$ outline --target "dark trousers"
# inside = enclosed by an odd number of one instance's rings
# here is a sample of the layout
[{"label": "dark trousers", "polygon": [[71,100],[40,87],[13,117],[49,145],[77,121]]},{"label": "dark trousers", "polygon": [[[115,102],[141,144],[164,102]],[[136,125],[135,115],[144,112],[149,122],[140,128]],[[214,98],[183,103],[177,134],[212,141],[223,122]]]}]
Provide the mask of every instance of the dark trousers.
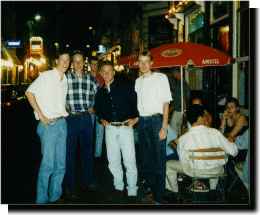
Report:
[{"label": "dark trousers", "polygon": [[75,179],[74,175],[75,163],[75,153],[78,134],[80,138],[81,158],[83,171],[85,184],[86,186],[92,185],[95,181],[92,171],[93,163],[93,157],[92,153],[93,149],[93,129],[91,117],[89,114],[84,116],[75,115],[73,114],[69,114],[69,118],[67,126],[67,139],[66,174],[66,182],[65,184],[66,188],[75,187]]},{"label": "dark trousers", "polygon": [[140,117],[138,125],[138,139],[140,150],[140,154],[142,170],[145,179],[148,185],[151,189],[154,196],[154,200],[159,204],[163,200],[165,187],[166,167],[166,139],[159,141],[159,133],[162,126],[163,116],[152,117]]}]

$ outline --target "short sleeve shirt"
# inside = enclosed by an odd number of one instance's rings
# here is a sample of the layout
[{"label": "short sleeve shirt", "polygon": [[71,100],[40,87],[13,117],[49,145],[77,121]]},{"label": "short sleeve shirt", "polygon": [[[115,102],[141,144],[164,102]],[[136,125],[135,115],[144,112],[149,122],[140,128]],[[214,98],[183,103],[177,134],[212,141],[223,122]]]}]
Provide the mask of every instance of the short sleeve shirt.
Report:
[{"label": "short sleeve shirt", "polygon": [[[27,90],[28,91],[35,94],[35,98],[38,105],[41,111],[44,116],[51,119],[63,116],[67,116],[68,114],[66,111],[65,107],[67,88],[67,79],[65,75],[63,75],[63,79],[64,80],[60,81],[61,77],[57,69],[55,68],[52,70],[43,72],[29,87]],[[38,121],[40,119],[39,118],[38,114],[34,111],[35,116]]]},{"label": "short sleeve shirt", "polygon": [[140,116],[148,116],[159,113],[163,114],[163,103],[168,102],[170,102],[172,99],[169,82],[168,79],[166,75],[161,73],[154,73],[154,74],[147,78],[143,78],[143,76],[139,77],[136,81],[135,88],[136,93],[137,91],[137,95],[138,109]]}]

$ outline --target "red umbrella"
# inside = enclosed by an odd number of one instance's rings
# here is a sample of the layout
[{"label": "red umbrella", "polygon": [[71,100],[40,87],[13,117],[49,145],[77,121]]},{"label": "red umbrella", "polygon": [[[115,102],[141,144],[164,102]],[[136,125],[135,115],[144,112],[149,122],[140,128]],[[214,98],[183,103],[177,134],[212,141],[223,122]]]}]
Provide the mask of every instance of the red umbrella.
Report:
[{"label": "red umbrella", "polygon": [[[235,59],[220,51],[211,47],[199,44],[186,42],[178,42],[176,43],[168,44],[157,47],[149,50],[153,57],[153,63],[152,68],[165,67],[181,66],[181,99],[183,100],[183,83],[182,79],[183,67],[184,66],[192,65],[196,67],[213,66],[223,66],[235,63]],[[182,102],[182,114],[183,112],[183,101]]]},{"label": "red umbrella", "polygon": [[124,65],[129,65],[131,69],[132,68],[134,67],[138,68],[137,61],[137,55],[140,53],[134,53],[136,54],[132,54],[130,55],[119,59],[119,64]]},{"label": "red umbrella", "polygon": [[222,66],[235,63],[235,59],[220,51],[211,47],[199,44],[186,42],[178,42],[176,43],[168,44],[154,48],[149,50],[153,56],[153,63],[152,67],[155,68],[162,67],[181,66],[194,65],[195,67],[212,66]]}]

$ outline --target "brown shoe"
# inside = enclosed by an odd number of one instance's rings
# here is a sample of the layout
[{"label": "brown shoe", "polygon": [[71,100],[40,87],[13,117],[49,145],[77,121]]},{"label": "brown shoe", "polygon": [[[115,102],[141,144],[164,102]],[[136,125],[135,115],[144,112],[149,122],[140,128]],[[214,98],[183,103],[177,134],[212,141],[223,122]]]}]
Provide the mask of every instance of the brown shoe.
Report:
[{"label": "brown shoe", "polygon": [[136,196],[129,196],[128,199],[128,204],[136,204]]},{"label": "brown shoe", "polygon": [[49,202],[49,204],[64,204],[64,200],[60,198],[57,199],[57,200],[53,202]]},{"label": "brown shoe", "polygon": [[118,197],[122,196],[123,192],[123,191],[115,189],[114,193],[108,197],[110,198],[108,199],[112,200]]},{"label": "brown shoe", "polygon": [[153,199],[153,194],[151,194],[141,199],[142,204],[143,203],[150,204],[155,204],[154,200]]}]

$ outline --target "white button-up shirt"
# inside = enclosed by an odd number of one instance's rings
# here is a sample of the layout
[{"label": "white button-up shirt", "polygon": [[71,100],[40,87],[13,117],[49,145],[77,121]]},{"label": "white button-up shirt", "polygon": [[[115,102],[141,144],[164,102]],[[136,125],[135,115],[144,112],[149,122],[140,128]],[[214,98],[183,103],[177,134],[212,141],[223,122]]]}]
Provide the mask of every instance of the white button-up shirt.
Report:
[{"label": "white button-up shirt", "polygon": [[[52,70],[43,72],[29,87],[27,90],[28,91],[35,94],[36,101],[43,115],[48,118],[51,119],[63,116],[68,116],[68,113],[66,111],[65,106],[67,90],[67,79],[65,75],[63,75],[63,79],[64,80],[60,81],[61,77],[57,69],[55,68]],[[39,118],[38,114],[34,111],[35,116],[38,121],[40,119]]]},{"label": "white button-up shirt", "polygon": [[[185,163],[189,163],[190,166],[199,169],[211,169],[225,164],[228,161],[223,159],[213,160],[195,160],[193,165],[192,161],[188,158],[191,154],[190,150],[202,149],[219,148],[223,149],[226,153],[231,155],[236,156],[238,152],[238,148],[233,142],[229,142],[227,138],[220,132],[216,129],[207,127],[203,125],[191,127],[187,133],[180,137],[177,146],[177,150],[179,157],[180,162],[184,164]],[[194,152],[194,156],[207,156],[211,155],[216,156],[225,154],[222,152],[212,152],[208,153],[204,152],[198,152],[196,155]]]}]

